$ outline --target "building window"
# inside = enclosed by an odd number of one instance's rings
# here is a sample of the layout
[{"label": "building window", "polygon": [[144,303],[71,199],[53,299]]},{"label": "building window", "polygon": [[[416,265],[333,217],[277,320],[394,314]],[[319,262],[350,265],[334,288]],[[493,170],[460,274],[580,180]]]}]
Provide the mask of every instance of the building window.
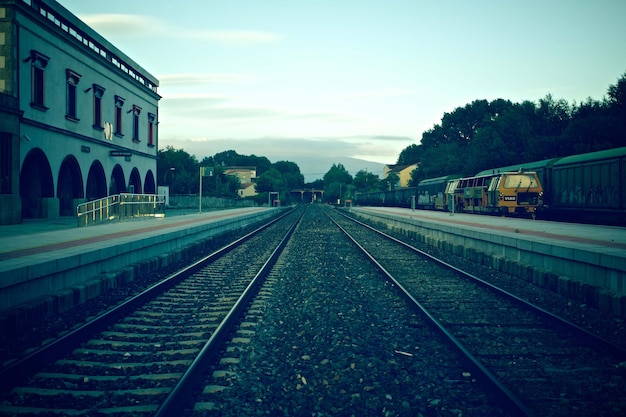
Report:
[{"label": "building window", "polygon": [[0,194],[11,194],[12,170],[12,135],[7,132],[0,132]]},{"label": "building window", "polygon": [[30,54],[31,68],[31,107],[44,111],[49,109],[45,105],[45,69],[50,58],[32,49]]},{"label": "building window", "polygon": [[80,80],[81,76],[75,72],[69,69],[66,69],[66,82],[67,86],[66,97],[66,119],[77,122],[79,120],[77,116],[77,86]]},{"label": "building window", "polygon": [[122,108],[125,102],[125,99],[121,97],[116,95],[115,98],[115,121],[114,134],[119,137],[123,137],[122,123],[123,121],[123,113]]},{"label": "building window", "polygon": [[147,141],[148,141],[147,145],[150,146],[154,146],[154,136],[156,121],[156,115],[152,113],[148,113],[148,130]]},{"label": "building window", "polygon": [[135,105],[133,105],[132,114],[133,112],[133,136],[132,140],[135,142],[139,142],[139,116],[141,112],[141,108]]},{"label": "building window", "polygon": [[104,129],[103,127],[102,114],[102,99],[105,89],[97,84],[93,84],[93,127],[100,130]]}]

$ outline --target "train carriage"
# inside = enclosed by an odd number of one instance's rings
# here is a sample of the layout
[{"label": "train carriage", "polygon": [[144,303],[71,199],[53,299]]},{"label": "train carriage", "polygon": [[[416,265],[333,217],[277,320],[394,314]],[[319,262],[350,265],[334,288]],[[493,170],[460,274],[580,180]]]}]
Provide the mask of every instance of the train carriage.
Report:
[{"label": "train carriage", "polygon": [[450,181],[461,177],[461,175],[447,175],[440,177],[422,180],[418,185],[416,199],[416,207],[426,209],[446,210],[448,205],[446,194],[446,189]]},{"label": "train carriage", "polygon": [[411,207],[413,199],[415,195],[416,191],[415,187],[401,187],[393,190],[385,191],[385,206],[398,207]]},{"label": "train carriage", "polygon": [[573,217],[587,219],[592,218],[614,222],[624,222],[626,218],[626,147],[565,157],[555,162],[552,171],[552,187],[548,190],[552,203],[551,210]]}]

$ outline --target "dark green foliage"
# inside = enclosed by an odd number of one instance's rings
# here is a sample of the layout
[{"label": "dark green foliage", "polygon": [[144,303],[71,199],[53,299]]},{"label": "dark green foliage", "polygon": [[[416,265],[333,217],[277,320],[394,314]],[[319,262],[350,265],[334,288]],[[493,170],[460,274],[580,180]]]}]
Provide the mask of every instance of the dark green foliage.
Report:
[{"label": "dark green foliage", "polygon": [[608,88],[608,98],[602,101],[588,100],[578,105],[570,105],[564,100],[555,100],[550,94],[535,103],[528,101],[513,103],[507,100],[499,99],[493,101],[477,100],[444,115],[440,123],[423,133],[420,145],[410,145],[401,152],[398,163],[419,163],[419,169],[413,173],[411,184],[415,185],[423,179],[451,174],[472,175],[486,169],[624,146],[626,138],[626,72],[616,83]]},{"label": "dark green foliage", "polygon": [[423,147],[420,145],[412,144],[403,150],[400,154],[396,163],[398,165],[411,165],[420,161],[422,158]]},{"label": "dark green foliage", "polygon": [[225,166],[251,166],[256,167],[257,175],[261,175],[272,166],[271,162],[265,157],[260,157],[253,155],[239,155],[235,150],[229,150],[227,151],[221,152],[214,155],[213,159],[216,165]]},{"label": "dark green foliage", "polygon": [[202,161],[198,162],[195,156],[189,154],[183,150],[169,146],[162,150],[158,150],[157,176],[159,185],[169,185],[171,195],[182,194],[199,194],[200,167],[208,167],[213,175],[203,177],[202,184],[202,192],[204,196],[211,196],[231,198],[239,198],[238,191],[241,184],[235,176],[224,174],[225,168],[234,166],[245,167],[255,167],[260,185],[257,181],[257,189],[261,187],[263,195],[259,196],[259,201],[267,202],[267,192],[275,191],[280,193],[282,201],[290,202],[289,189],[303,187],[304,179],[297,164],[287,161],[280,161],[273,164],[265,157],[240,155],[235,151],[231,150],[218,153],[211,157],[205,157]]},{"label": "dark green foliage", "polygon": [[323,176],[324,191],[325,189],[324,197],[325,201],[334,203],[338,200],[343,200],[351,197],[353,187],[351,186],[353,178],[341,163],[337,164],[333,164],[329,171]]},{"label": "dark green foliage", "polygon": [[365,170],[359,170],[356,174],[352,182],[355,192],[362,193],[373,191],[379,191],[380,182],[379,180],[379,176]]},{"label": "dark green foliage", "polygon": [[181,149],[175,149],[168,145],[164,150],[158,150],[157,177],[157,181],[158,185],[166,185],[170,186],[170,190],[175,190],[179,194],[189,194],[198,191],[199,183],[199,167],[197,159],[193,156]]}]

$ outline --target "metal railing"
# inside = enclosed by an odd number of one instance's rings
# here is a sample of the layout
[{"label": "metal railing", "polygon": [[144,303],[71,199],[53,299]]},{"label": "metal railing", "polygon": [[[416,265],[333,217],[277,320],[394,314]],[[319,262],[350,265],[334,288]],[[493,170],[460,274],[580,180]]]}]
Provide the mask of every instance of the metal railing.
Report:
[{"label": "metal railing", "polygon": [[105,222],[121,221],[133,218],[148,217],[154,217],[159,213],[163,213],[164,203],[164,196],[152,194],[138,194],[122,193],[79,204],[76,209],[78,224],[79,227]]}]

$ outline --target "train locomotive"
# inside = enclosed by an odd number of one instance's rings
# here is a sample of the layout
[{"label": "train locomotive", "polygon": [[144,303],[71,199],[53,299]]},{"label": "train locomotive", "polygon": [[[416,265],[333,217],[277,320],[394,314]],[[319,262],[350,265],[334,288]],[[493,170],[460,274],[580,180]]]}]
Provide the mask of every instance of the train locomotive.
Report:
[{"label": "train locomotive", "polygon": [[482,171],[471,177],[452,175],[423,180],[415,187],[402,188],[391,191],[357,194],[354,202],[361,205],[388,206],[475,213],[509,215],[526,215],[553,220],[561,220],[608,224],[626,225],[626,147],[501,167]]},{"label": "train locomotive", "polygon": [[521,170],[517,172],[505,172],[482,175],[451,180],[446,187],[445,193],[448,197],[449,205],[448,209],[457,212],[510,215],[535,216],[538,207],[543,205],[543,189],[536,172],[526,172]]}]

